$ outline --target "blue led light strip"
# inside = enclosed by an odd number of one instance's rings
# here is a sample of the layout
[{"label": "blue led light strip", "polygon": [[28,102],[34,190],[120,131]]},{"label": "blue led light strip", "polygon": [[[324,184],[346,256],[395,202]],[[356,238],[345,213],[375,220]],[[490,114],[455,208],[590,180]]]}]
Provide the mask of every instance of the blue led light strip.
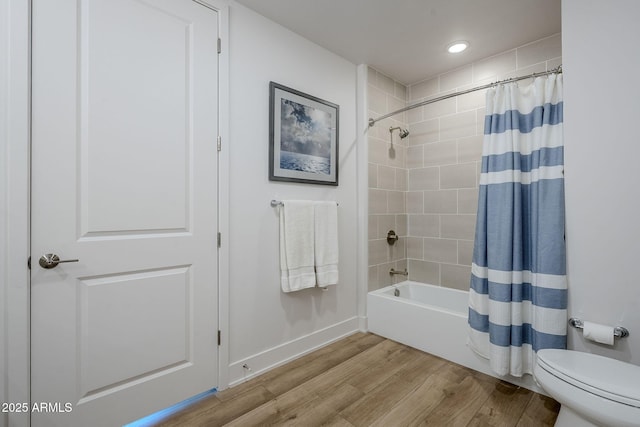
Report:
[{"label": "blue led light strip", "polygon": [[187,399],[172,406],[159,411],[126,425],[122,427],[149,427],[154,425],[190,405],[192,405],[205,398],[216,393],[218,389],[214,388]]}]

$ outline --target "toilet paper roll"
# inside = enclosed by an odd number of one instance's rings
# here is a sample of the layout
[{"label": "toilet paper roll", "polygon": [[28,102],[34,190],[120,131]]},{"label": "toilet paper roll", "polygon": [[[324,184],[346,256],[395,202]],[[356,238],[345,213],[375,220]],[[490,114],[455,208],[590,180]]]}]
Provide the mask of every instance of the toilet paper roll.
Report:
[{"label": "toilet paper roll", "polygon": [[600,343],[610,345],[614,345],[614,327],[586,321],[584,321],[583,326],[583,335],[585,339],[591,340]]}]

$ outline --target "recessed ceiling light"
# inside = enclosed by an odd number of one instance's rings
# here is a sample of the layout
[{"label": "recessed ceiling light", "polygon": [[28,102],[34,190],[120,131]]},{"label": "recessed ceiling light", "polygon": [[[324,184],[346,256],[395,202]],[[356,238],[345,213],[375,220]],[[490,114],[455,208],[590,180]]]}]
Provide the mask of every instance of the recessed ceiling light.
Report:
[{"label": "recessed ceiling light", "polygon": [[451,43],[447,48],[448,52],[451,53],[459,53],[465,50],[466,50],[469,45],[469,43],[465,41],[458,41]]}]

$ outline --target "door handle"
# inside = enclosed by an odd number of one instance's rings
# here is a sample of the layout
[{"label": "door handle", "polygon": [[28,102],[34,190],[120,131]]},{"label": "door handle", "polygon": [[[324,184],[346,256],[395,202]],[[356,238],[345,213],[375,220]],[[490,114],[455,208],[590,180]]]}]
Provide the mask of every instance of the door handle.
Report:
[{"label": "door handle", "polygon": [[55,268],[59,263],[79,262],[79,259],[62,260],[55,254],[44,254],[39,259],[39,264],[42,268],[49,269]]}]

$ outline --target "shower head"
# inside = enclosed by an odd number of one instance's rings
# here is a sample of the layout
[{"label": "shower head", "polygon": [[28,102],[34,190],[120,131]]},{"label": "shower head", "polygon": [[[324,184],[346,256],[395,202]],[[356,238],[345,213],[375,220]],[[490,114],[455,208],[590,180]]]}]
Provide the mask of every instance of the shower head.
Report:
[{"label": "shower head", "polygon": [[390,127],[389,130],[390,134],[391,133],[395,130],[399,130],[399,135],[401,139],[402,139],[406,138],[409,134],[409,130],[398,127]]}]

